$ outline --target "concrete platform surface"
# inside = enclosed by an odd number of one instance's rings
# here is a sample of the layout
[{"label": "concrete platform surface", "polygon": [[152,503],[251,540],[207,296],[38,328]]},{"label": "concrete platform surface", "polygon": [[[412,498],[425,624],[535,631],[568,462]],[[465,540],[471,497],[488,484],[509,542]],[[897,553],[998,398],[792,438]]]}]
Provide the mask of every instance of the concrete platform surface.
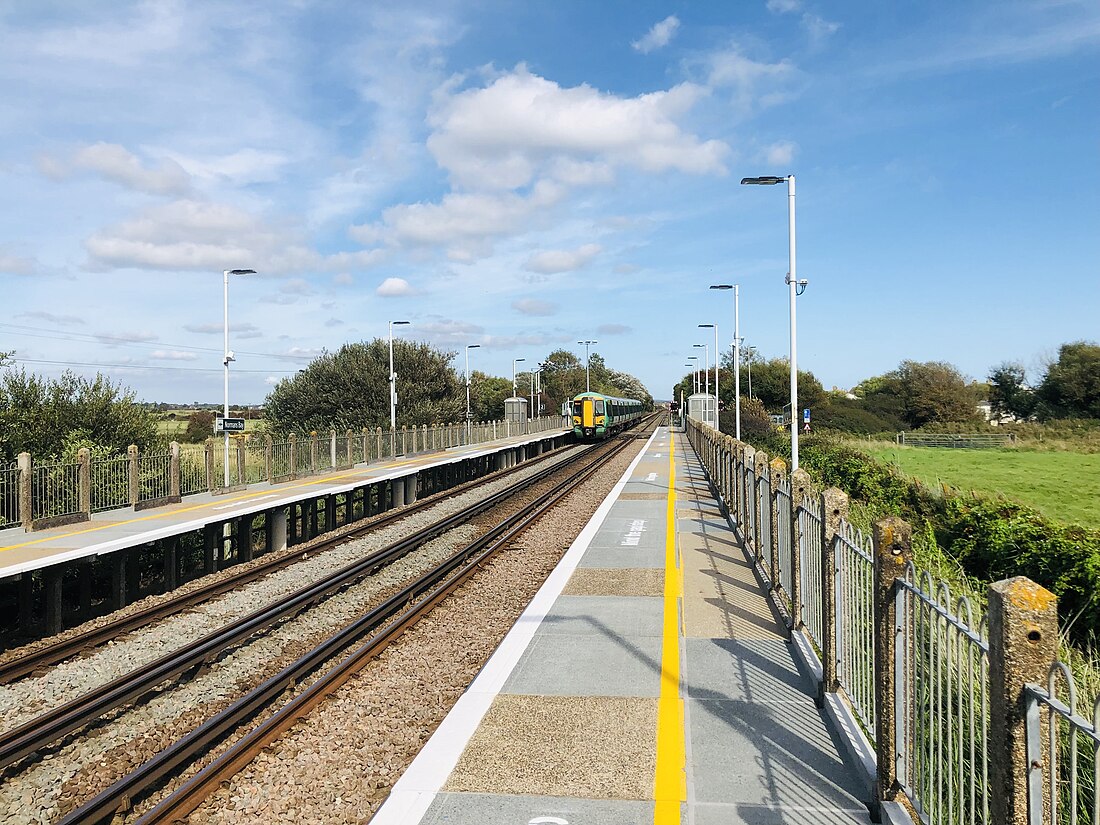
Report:
[{"label": "concrete platform surface", "polygon": [[855,768],[844,761],[839,743],[813,702],[811,681],[797,668],[783,627],[774,615],[747,556],[712,497],[703,470],[683,435],[660,428],[650,439],[489,662],[397,784],[372,825],[626,825],[686,823],[693,825],[826,825],[870,822]]}]

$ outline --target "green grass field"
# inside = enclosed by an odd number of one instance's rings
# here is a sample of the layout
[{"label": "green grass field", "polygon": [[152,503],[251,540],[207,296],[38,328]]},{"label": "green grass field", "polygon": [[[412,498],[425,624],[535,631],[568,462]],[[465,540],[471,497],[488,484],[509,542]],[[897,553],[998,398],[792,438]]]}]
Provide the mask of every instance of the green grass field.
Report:
[{"label": "green grass field", "polygon": [[1034,507],[1051,518],[1096,529],[1100,528],[1100,454],[1086,454],[1071,452],[1040,452],[1021,450],[971,450],[910,447],[863,443],[860,448],[881,460],[896,465],[904,472],[930,485],[942,483],[964,490],[1006,497]]}]

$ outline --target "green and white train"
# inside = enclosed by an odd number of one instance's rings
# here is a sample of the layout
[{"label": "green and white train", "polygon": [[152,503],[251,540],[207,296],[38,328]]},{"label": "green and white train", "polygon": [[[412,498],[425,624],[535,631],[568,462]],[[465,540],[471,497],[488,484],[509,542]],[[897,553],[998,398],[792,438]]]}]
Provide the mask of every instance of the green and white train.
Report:
[{"label": "green and white train", "polygon": [[570,405],[571,418],[575,435],[582,440],[599,440],[604,439],[632,424],[644,415],[644,406],[642,402],[634,399],[618,398],[586,391],[575,396]]}]

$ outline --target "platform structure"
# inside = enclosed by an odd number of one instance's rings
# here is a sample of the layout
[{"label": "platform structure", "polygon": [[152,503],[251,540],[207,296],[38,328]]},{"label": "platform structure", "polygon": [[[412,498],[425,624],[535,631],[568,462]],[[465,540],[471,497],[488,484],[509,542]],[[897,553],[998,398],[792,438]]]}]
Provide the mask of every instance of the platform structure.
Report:
[{"label": "platform structure", "polygon": [[30,532],[20,527],[0,530],[0,603],[15,602],[16,632],[54,633],[107,608],[118,609],[142,596],[175,588],[183,581],[315,538],[322,533],[477,478],[564,445],[572,436],[568,430],[552,430],[377,461],[275,484],[261,482],[220,494],[205,492],[187,496],[181,502],[143,511],[125,508],[93,514],[89,521]]},{"label": "platform structure", "polygon": [[693,825],[792,825],[868,823],[866,786],[815,704],[812,678],[797,666],[784,626],[775,615],[743,547],[723,515],[686,436],[658,428],[484,668],[394,788],[372,825],[458,824],[627,825],[686,823]]}]

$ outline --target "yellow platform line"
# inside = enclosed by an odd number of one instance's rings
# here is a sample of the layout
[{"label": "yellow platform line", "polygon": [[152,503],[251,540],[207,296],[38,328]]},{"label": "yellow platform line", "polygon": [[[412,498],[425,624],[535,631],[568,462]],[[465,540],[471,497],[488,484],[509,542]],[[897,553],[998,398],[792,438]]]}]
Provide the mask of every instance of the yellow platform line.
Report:
[{"label": "yellow platform line", "polygon": [[678,563],[675,509],[675,445],[671,443],[669,453],[669,487],[666,512],[666,539],[662,651],[661,656],[661,686],[658,704],[657,751],[654,789],[654,825],[679,825],[681,818],[681,803],[686,800],[686,751],[683,701],[680,695],[680,673],[679,618],[682,588],[682,572]]},{"label": "yellow platform line", "polygon": [[208,502],[119,521],[112,521],[62,533],[53,534],[11,545],[0,546],[0,552],[7,551],[55,540],[97,532],[119,526],[157,520],[185,513],[220,507],[228,503],[243,502],[262,497],[269,497],[271,490],[282,492],[312,486],[318,486],[357,476],[361,476],[380,470],[384,471],[414,464],[424,460],[421,457],[378,467],[371,467],[318,477],[313,477],[300,483],[262,489],[247,492],[237,496],[228,496]]}]

